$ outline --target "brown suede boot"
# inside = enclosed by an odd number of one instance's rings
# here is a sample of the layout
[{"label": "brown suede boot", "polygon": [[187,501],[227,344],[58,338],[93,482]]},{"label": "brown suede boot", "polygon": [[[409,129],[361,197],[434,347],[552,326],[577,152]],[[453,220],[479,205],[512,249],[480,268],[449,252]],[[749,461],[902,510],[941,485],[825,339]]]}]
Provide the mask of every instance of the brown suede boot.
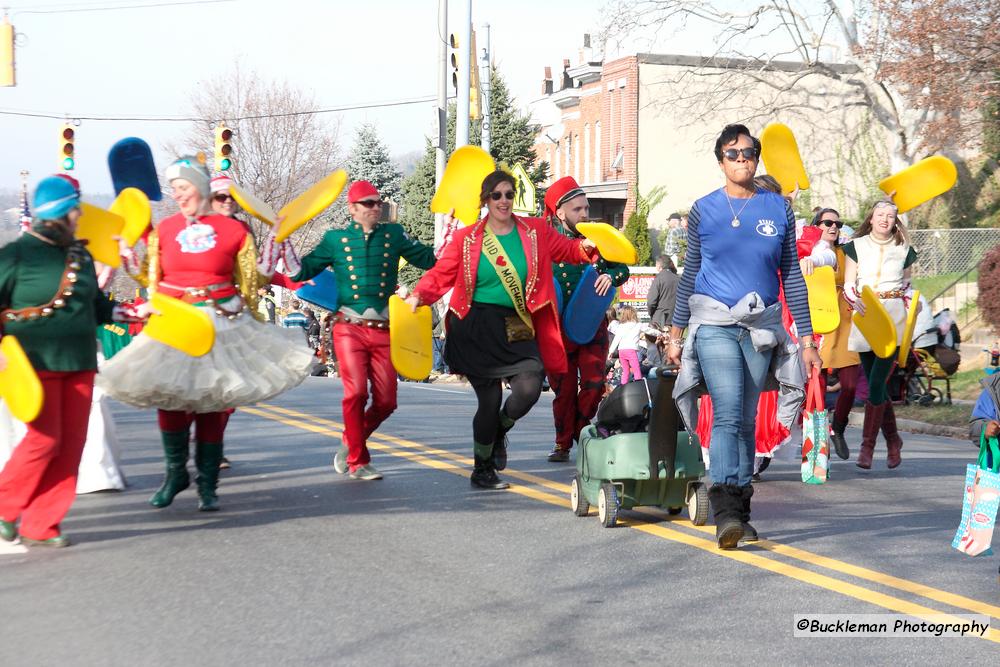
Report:
[{"label": "brown suede boot", "polygon": [[865,413],[864,417],[862,442],[856,463],[857,467],[864,469],[871,469],[874,449],[883,418],[887,403],[883,403],[879,405],[873,405],[868,401],[865,406]]},{"label": "brown suede boot", "polygon": [[901,450],[903,442],[898,432],[893,404],[887,401],[881,427],[882,433],[885,439],[888,452],[887,457],[887,468],[893,469],[899,466],[901,462]]}]

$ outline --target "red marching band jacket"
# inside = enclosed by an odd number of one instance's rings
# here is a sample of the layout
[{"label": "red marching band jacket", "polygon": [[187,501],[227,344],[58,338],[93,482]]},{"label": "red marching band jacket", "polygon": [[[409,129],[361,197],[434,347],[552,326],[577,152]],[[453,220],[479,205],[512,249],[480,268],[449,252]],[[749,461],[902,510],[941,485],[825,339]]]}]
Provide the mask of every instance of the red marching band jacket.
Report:
[{"label": "red marching band jacket", "polygon": [[[547,373],[565,373],[567,368],[566,354],[563,344],[552,270],[552,262],[588,263],[596,260],[599,256],[596,249],[589,252],[582,247],[582,240],[565,237],[544,220],[537,218],[515,218],[515,223],[527,258],[528,274],[524,279],[527,307],[531,316],[543,364]],[[476,283],[486,218],[475,224],[456,230],[437,262],[417,283],[413,291],[423,304],[431,304],[441,298],[449,289],[454,289],[448,307],[460,319],[465,317],[470,310]]]}]

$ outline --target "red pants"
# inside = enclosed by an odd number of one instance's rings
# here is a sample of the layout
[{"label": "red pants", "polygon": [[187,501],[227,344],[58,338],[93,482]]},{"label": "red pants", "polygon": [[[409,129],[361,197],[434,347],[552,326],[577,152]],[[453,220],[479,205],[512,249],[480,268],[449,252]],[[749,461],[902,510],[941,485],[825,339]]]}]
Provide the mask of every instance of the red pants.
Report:
[{"label": "red pants", "polygon": [[[337,322],[333,329],[333,340],[344,391],[342,404],[344,425],[343,443],[348,449],[348,465],[351,470],[371,462],[366,440],[379,425],[393,413],[397,406],[397,374],[390,360],[389,333],[387,329],[380,329],[341,322]],[[372,405],[366,409],[369,380],[371,384]]]},{"label": "red pants", "polygon": [[58,536],[60,531],[59,525],[75,499],[78,470],[86,438],[92,399],[95,371],[64,372],[38,371],[44,392],[44,402],[40,415],[27,425],[27,432],[0,474],[0,518],[6,521],[21,519],[20,533],[29,539],[43,540]]},{"label": "red pants", "polygon": [[191,424],[195,423],[196,441],[208,444],[223,444],[224,431],[231,413],[230,411],[222,412],[196,413],[177,411],[158,410],[158,423],[161,431],[174,433],[189,432]]},{"label": "red pants", "polygon": [[[860,364],[840,368],[838,372],[838,380],[841,386],[832,418],[833,423],[846,425],[849,419],[849,415],[855,401]],[[829,368],[822,376],[825,390]]]},{"label": "red pants", "polygon": [[549,376],[549,383],[555,395],[552,405],[556,431],[556,448],[571,449],[574,440],[578,440],[581,431],[595,415],[604,391],[605,364],[609,347],[606,321],[599,329],[593,341],[584,345],[575,344],[564,336],[563,340],[567,355],[567,373]]}]

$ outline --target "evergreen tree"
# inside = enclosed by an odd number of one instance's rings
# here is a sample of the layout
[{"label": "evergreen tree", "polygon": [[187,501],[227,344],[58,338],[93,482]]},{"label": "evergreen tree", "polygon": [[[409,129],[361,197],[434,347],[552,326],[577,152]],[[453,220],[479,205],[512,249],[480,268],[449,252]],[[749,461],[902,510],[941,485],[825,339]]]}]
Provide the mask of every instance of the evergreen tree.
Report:
[{"label": "evergreen tree", "polygon": [[656,186],[645,196],[641,195],[636,183],[635,192],[636,205],[635,209],[630,215],[623,231],[626,238],[635,246],[637,253],[636,265],[641,266],[648,266],[652,264],[652,244],[648,224],[648,214],[666,195],[666,189],[662,186]]},{"label": "evergreen tree", "polygon": [[350,181],[367,180],[377,188],[382,198],[398,202],[401,190],[402,176],[391,157],[387,148],[378,135],[373,124],[364,124],[357,128],[355,140],[346,164],[346,168]]}]

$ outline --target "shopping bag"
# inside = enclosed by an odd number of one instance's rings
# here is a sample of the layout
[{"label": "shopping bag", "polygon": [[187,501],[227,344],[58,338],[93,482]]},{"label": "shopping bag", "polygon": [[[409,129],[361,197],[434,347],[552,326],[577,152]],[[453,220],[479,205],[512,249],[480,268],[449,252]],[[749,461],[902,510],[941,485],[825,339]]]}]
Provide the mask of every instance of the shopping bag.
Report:
[{"label": "shopping bag", "polygon": [[968,464],[966,474],[962,516],[958,528],[951,546],[971,556],[992,555],[991,543],[1000,499],[1000,446],[996,437],[989,438],[983,433],[981,437],[980,453],[977,465]]},{"label": "shopping bag", "polygon": [[806,400],[803,413],[803,442],[801,458],[801,479],[805,484],[823,484],[828,480],[829,458],[829,427],[822,386],[819,375],[819,369],[814,367],[808,384]]}]

